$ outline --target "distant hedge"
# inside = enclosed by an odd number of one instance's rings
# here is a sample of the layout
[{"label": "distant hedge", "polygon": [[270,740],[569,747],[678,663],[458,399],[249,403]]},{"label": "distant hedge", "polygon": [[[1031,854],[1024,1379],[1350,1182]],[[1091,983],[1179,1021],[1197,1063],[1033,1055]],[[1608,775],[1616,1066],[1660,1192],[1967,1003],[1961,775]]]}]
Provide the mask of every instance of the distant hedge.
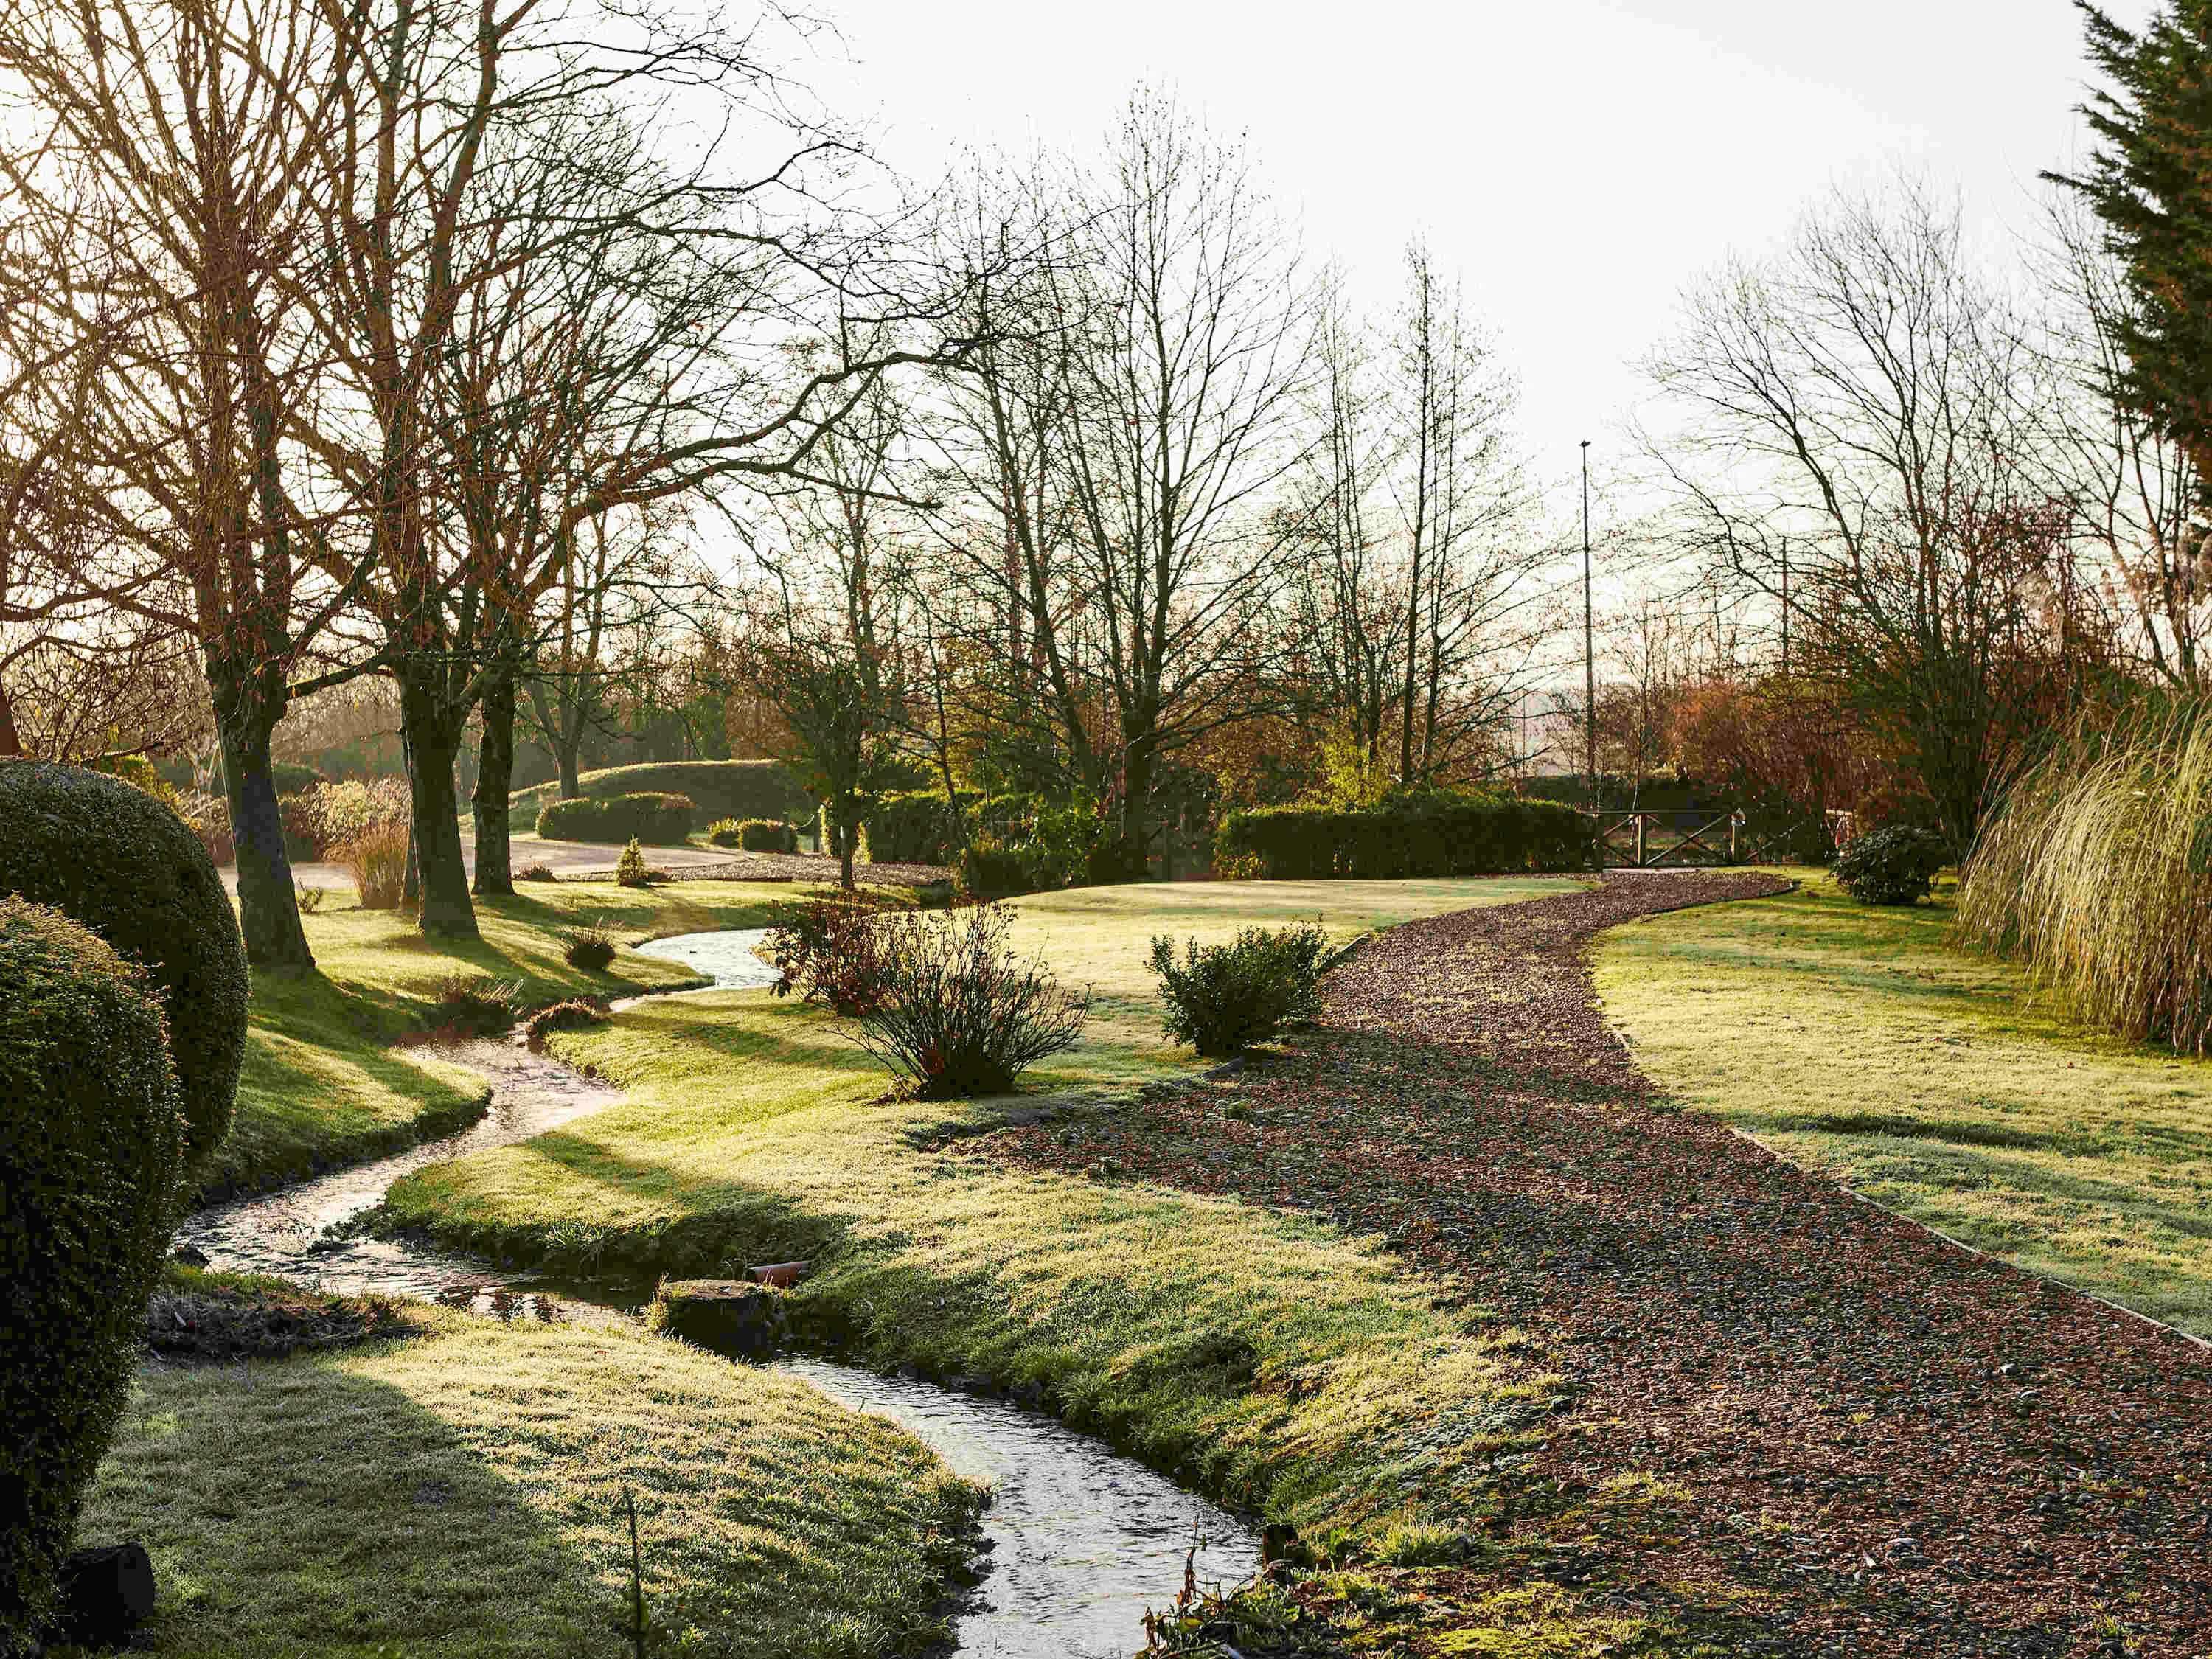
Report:
[{"label": "distant hedge", "polygon": [[698,810],[691,798],[680,794],[642,792],[602,799],[586,798],[548,802],[538,813],[535,831],[541,838],[587,842],[626,842],[633,838],[647,844],[672,845],[686,841]]},{"label": "distant hedge", "polygon": [[[585,798],[604,799],[636,793],[681,793],[696,804],[702,823],[725,818],[772,817],[802,823],[811,818],[814,807],[796,780],[782,764],[771,759],[641,763],[585,772],[579,781]],[[557,784],[548,782],[514,793],[511,809],[516,822],[526,821],[558,797]]]},{"label": "distant hedge", "polygon": [[924,790],[890,795],[879,799],[866,822],[863,848],[870,862],[950,866],[957,855],[962,841],[951,803],[941,792]]},{"label": "distant hedge", "polygon": [[1283,806],[1230,813],[1219,830],[1216,848],[1222,859],[1255,859],[1267,878],[1440,877],[1591,867],[1595,855],[1592,834],[1583,817],[1571,807],[1548,802],[1438,794],[1405,797],[1367,810]]},{"label": "distant hedge", "polygon": [[785,854],[796,854],[798,848],[798,835],[793,826],[780,819],[755,818],[742,821],[738,826],[738,846],[743,850]]}]

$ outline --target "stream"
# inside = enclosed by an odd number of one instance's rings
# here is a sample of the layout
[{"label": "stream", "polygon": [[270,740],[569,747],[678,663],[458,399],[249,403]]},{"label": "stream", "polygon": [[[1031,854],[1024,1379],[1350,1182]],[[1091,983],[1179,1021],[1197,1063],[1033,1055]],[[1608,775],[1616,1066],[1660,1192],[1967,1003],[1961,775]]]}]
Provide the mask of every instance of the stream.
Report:
[{"label": "stream", "polygon": [[[955,1618],[956,1650],[979,1659],[1080,1659],[1132,1653],[1140,1640],[1143,1613],[1171,1602],[1194,1547],[1197,1577],[1206,1586],[1246,1578],[1258,1565],[1258,1537],[1245,1523],[1045,1413],[817,1358],[792,1355],[774,1363],[849,1407],[884,1414],[935,1450],[956,1472],[994,1488],[983,1520],[989,1572]],[[509,1040],[485,1039],[447,1044],[431,1052],[484,1074],[493,1092],[486,1116],[462,1133],[382,1159],[195,1212],[176,1235],[219,1270],[275,1274],[338,1292],[411,1295],[501,1319],[633,1318],[636,1310],[596,1301],[411,1241],[329,1236],[374,1206],[394,1182],[431,1164],[529,1139],[621,1100],[621,1091]],[[712,976],[715,989],[767,987],[780,975],[754,953],[764,929],[682,935],[634,947]]]}]

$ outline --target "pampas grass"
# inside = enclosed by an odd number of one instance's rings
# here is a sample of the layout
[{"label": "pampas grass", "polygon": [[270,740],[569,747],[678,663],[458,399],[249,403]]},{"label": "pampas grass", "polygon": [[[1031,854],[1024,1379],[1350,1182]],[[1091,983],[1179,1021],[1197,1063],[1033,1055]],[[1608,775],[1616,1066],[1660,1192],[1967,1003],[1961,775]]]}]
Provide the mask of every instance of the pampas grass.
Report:
[{"label": "pampas grass", "polygon": [[2084,1020],[2132,1038],[2159,1038],[2189,1054],[2212,1052],[2212,700],[2149,708],[2115,725],[2081,725],[2016,784],[2001,813],[1984,829],[1966,873],[1957,910],[1960,943],[2022,960],[2037,982],[2061,996]]}]

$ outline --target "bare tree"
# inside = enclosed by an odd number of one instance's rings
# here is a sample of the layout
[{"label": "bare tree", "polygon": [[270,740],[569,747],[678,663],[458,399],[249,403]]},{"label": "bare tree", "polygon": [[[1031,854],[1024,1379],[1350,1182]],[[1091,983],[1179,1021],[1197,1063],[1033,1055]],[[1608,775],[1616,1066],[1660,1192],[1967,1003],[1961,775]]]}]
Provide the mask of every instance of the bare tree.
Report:
[{"label": "bare tree", "polygon": [[1839,197],[1769,266],[1731,269],[1689,297],[1685,326],[1656,358],[1650,372],[1681,419],[1651,451],[1674,496],[1686,544],[1713,557],[1723,574],[1772,604],[1786,601],[1802,672],[1832,684],[1917,778],[1948,838],[1962,854],[2003,781],[2044,723],[2057,688],[2071,513],[2040,477],[2033,407],[2037,367],[2017,317],[1966,266],[1956,216],[1907,186],[1889,204]]}]

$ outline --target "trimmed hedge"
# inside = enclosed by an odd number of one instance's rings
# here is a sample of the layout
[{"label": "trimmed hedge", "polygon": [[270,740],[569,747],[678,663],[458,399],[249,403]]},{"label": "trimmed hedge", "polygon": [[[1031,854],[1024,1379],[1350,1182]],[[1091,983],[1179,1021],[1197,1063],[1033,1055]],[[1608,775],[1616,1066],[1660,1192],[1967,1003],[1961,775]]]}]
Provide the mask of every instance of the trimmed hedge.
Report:
[{"label": "trimmed hedge", "polygon": [[[769,759],[640,763],[585,772],[578,781],[585,799],[607,799],[636,792],[686,795],[696,804],[702,823],[726,818],[778,817],[798,823],[811,817],[814,806],[798,781],[782,763]],[[510,809],[515,822],[527,821],[558,796],[558,783],[548,782],[514,792]]]},{"label": "trimmed hedge", "polygon": [[951,803],[942,792],[924,790],[880,797],[868,816],[864,832],[863,851],[870,862],[950,866],[957,856],[963,842]]},{"label": "trimmed hedge", "polygon": [[742,850],[786,854],[796,854],[799,839],[794,826],[780,819],[754,818],[742,821],[738,826],[738,846]]},{"label": "trimmed hedge", "polygon": [[1439,877],[1591,868],[1596,854],[1589,822],[1571,807],[1547,802],[1442,794],[1405,796],[1366,810],[1287,805],[1230,813],[1216,840],[1219,860],[1255,859],[1267,878]]},{"label": "trimmed hedge", "polygon": [[149,1296],[167,1245],[185,1132],[159,993],[143,969],[61,912],[13,896],[0,898],[0,1297],[9,1356],[0,1373],[0,1654],[33,1653],[53,1602],[56,1571],[72,1546],[82,1499],[129,1396]]},{"label": "trimmed hedge", "polygon": [[246,1039],[249,974],[232,902],[198,835],[163,804],[113,777],[86,769],[27,761],[0,762],[0,890],[59,909],[148,969],[165,1002],[171,1052],[186,1125],[188,1174],[203,1169],[230,1127]]},{"label": "trimmed hedge", "polygon": [[639,793],[604,799],[586,798],[549,802],[538,815],[535,831],[540,838],[587,842],[627,842],[633,839],[649,844],[680,844],[689,837],[697,808],[690,798],[679,794]]}]

